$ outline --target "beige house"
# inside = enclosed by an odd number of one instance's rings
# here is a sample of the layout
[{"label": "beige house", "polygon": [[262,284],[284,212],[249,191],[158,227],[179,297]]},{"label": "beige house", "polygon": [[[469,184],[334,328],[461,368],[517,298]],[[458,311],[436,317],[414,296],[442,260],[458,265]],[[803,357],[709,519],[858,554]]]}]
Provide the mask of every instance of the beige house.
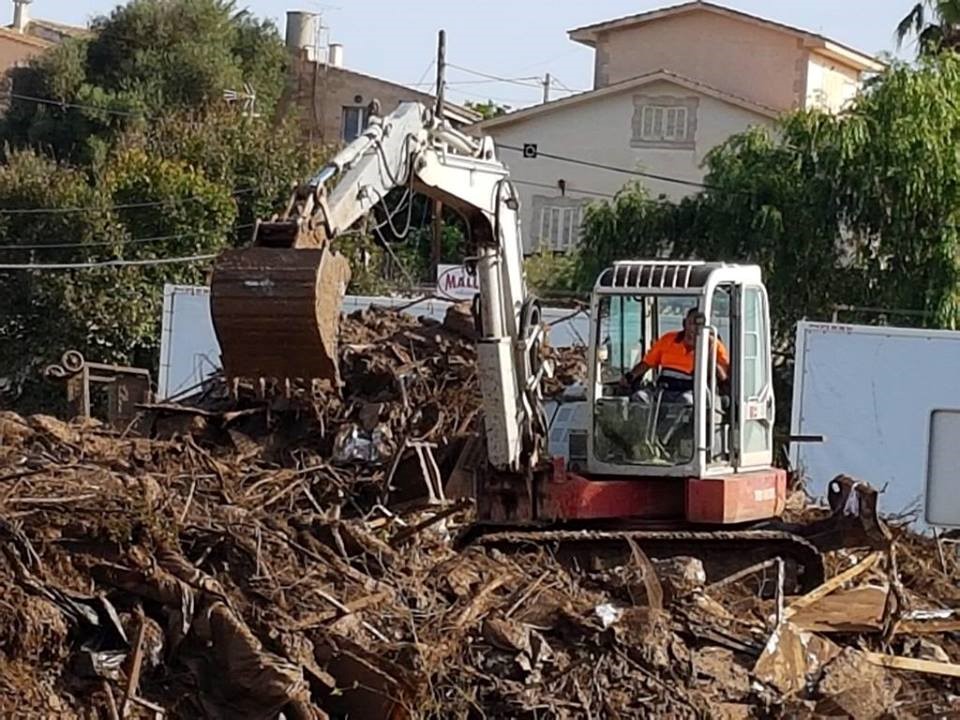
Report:
[{"label": "beige house", "polygon": [[13,0],[13,22],[7,27],[0,26],[0,109],[8,104],[8,99],[5,94],[10,91],[10,70],[25,65],[31,58],[42,53],[47,49],[61,42],[66,38],[87,33],[85,29],[31,18],[29,11],[32,0]]},{"label": "beige house", "polygon": [[[340,43],[320,43],[319,39],[327,28],[323,27],[318,14],[304,11],[288,11],[287,16],[286,43],[292,59],[287,90],[284,97],[285,105],[294,107],[300,118],[305,137],[310,141],[330,145],[338,145],[355,139],[366,126],[370,102],[379,100],[383,114],[391,112],[402,102],[418,102],[431,106],[435,105],[435,98],[429,94],[403,85],[348,69],[343,65],[344,49]],[[446,116],[459,128],[481,120],[479,113],[451,103],[444,103]]]},{"label": "beige house", "polygon": [[[794,109],[818,107],[835,113],[856,94],[866,74],[881,71],[884,65],[869,56],[821,36],[709,3],[698,1],[574,29],[569,34],[572,39],[596,49],[593,90],[481,122],[473,127],[496,138],[520,194],[526,251],[566,251],[577,244],[583,210],[590,201],[615,194],[631,176],[608,168],[644,172],[640,178],[652,194],[677,199],[700,189],[707,153],[732,135],[756,125],[772,126],[781,114]],[[526,146],[526,156],[515,150]]]},{"label": "beige house", "polygon": [[[434,96],[402,85],[345,68],[338,64],[310,59],[308,52],[296,49],[291,74],[292,86],[287,93],[287,101],[294,104],[300,117],[305,137],[312,142],[335,145],[354,140],[366,126],[369,104],[374,100],[380,101],[382,113],[390,113],[402,102],[419,102],[432,107],[435,103]],[[458,105],[445,103],[445,112],[454,125],[462,127],[477,122],[481,117],[478,113]]]}]

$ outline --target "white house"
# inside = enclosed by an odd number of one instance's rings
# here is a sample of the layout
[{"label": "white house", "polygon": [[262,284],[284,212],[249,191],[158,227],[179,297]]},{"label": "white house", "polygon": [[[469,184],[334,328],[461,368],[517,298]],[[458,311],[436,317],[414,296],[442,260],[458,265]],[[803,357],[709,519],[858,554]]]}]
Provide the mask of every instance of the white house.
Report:
[{"label": "white house", "polygon": [[[701,189],[705,158],[712,148],[751,126],[772,125],[783,112],[813,106],[836,112],[856,93],[866,73],[881,71],[884,65],[871,57],[815,34],[704,2],[698,1],[571,30],[569,37],[596,49],[593,90],[482,121],[473,127],[495,138],[520,193],[525,251],[565,251],[577,245],[583,211],[588,202],[615,194],[631,177],[628,170],[647,174],[640,178],[652,194],[677,199]],[[524,156],[522,148],[536,145],[536,157]]]}]

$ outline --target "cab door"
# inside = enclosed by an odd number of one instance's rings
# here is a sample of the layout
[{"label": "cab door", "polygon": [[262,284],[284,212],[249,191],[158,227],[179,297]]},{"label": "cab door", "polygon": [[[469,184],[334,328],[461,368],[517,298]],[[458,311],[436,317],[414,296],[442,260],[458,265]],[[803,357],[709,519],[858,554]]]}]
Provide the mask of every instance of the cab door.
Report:
[{"label": "cab door", "polygon": [[735,464],[738,470],[768,467],[772,465],[775,410],[772,380],[769,307],[766,289],[761,285],[746,284],[739,287],[739,327],[737,347],[739,358],[732,359],[739,370],[736,384],[739,407]]}]

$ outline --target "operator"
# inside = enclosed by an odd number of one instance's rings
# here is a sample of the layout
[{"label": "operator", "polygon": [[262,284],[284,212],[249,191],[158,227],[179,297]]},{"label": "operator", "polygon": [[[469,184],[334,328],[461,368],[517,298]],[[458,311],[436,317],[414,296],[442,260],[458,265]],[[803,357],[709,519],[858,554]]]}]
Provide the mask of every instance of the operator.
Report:
[{"label": "operator", "polygon": [[[642,379],[650,369],[659,369],[658,384],[669,391],[686,392],[693,389],[696,341],[698,329],[705,321],[704,315],[695,307],[689,310],[684,319],[683,331],[666,333],[655,342],[639,364],[623,376],[622,385],[632,387],[635,382]],[[725,382],[729,374],[729,355],[722,341],[717,340],[717,376],[720,382]],[[709,340],[713,345],[713,336]]]}]

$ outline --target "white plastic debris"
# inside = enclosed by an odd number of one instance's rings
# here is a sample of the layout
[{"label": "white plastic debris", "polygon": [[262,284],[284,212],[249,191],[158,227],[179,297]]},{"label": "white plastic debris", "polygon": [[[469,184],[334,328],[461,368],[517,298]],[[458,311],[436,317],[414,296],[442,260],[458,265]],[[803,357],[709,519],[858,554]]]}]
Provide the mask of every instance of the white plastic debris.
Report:
[{"label": "white plastic debris", "polygon": [[609,603],[599,605],[595,609],[595,614],[600,619],[604,629],[608,628],[612,625],[619,621],[623,614],[622,610]]}]

